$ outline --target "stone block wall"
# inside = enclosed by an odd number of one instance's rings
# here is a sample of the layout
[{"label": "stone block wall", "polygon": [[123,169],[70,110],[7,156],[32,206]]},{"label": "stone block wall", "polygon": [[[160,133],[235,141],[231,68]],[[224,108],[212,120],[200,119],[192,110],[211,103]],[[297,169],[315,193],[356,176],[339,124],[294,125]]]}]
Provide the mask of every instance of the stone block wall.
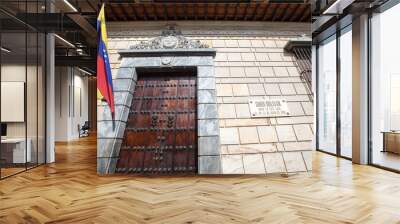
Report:
[{"label": "stone block wall", "polygon": [[[218,22],[176,22],[177,27],[186,37],[206,43],[217,51],[214,62],[216,81],[215,81],[219,122],[221,173],[226,174],[256,174],[296,172],[311,171],[311,160],[313,131],[313,104],[310,99],[308,90],[299,73],[292,55],[285,53],[283,49],[288,40],[299,38],[310,33],[309,24],[287,23],[270,23],[250,22],[246,23]],[[128,23],[109,23],[109,41],[110,57],[114,74],[116,74],[121,61],[117,51],[151,38],[158,36],[165,27],[166,22]],[[279,98],[287,100],[291,115],[288,117],[266,118],[251,118],[248,103],[249,97],[258,97]]]}]

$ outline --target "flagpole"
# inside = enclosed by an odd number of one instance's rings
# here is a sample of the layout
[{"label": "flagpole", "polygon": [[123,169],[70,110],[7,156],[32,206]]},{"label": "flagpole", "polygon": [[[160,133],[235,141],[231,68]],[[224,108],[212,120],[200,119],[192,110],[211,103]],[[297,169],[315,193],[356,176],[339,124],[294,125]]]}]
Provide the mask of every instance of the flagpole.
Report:
[{"label": "flagpole", "polygon": [[115,112],[111,112],[112,122],[113,131],[115,131]]}]

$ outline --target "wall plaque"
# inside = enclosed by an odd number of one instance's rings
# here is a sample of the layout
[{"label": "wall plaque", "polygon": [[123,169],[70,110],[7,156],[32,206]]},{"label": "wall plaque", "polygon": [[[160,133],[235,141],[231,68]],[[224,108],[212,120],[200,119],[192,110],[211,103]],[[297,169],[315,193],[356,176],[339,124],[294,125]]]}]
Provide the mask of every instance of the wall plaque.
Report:
[{"label": "wall plaque", "polygon": [[249,105],[250,109],[251,117],[275,117],[290,116],[290,113],[287,105],[287,101],[283,99],[277,99],[257,98],[250,98],[249,101]]}]

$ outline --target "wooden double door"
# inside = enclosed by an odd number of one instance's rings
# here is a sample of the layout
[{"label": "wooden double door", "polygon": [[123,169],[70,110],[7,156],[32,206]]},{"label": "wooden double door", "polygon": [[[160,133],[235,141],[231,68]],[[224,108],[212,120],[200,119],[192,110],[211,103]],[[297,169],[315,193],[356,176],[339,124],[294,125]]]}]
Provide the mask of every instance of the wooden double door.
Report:
[{"label": "wooden double door", "polygon": [[197,172],[197,127],[196,110],[197,106],[196,87],[196,77],[184,74],[163,76],[155,74],[149,74],[138,78],[133,98],[116,169],[116,173],[151,174],[184,174]]}]

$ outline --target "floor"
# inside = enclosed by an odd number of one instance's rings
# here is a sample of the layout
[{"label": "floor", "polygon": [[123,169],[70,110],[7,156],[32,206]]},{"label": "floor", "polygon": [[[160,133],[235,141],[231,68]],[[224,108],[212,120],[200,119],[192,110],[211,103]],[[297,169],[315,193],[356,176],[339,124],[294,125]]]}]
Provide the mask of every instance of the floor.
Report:
[{"label": "floor", "polygon": [[383,152],[376,150],[373,155],[373,163],[378,165],[386,167],[397,170],[400,170],[400,155],[398,154],[393,153],[389,152]]},{"label": "floor", "polygon": [[3,178],[17,173],[22,172],[26,170],[24,166],[23,168],[0,168],[1,170],[1,177]]},{"label": "floor", "polygon": [[0,223],[175,223],[375,223],[400,223],[400,175],[372,167],[353,165],[348,161],[320,153],[314,153],[314,172],[286,177],[273,175],[265,176],[236,176],[214,177],[201,176],[187,177],[161,177],[155,178],[120,176],[112,176],[100,177],[96,175],[96,140],[92,137],[81,141],[57,145],[57,163],[40,167],[10,178],[0,181]]},{"label": "floor", "polygon": [[27,169],[30,169],[35,168],[36,164],[27,164],[27,165],[26,169],[24,165],[23,165],[19,167],[14,167],[0,168],[1,174],[1,178],[7,178],[9,176],[17,174],[23,172]]}]

